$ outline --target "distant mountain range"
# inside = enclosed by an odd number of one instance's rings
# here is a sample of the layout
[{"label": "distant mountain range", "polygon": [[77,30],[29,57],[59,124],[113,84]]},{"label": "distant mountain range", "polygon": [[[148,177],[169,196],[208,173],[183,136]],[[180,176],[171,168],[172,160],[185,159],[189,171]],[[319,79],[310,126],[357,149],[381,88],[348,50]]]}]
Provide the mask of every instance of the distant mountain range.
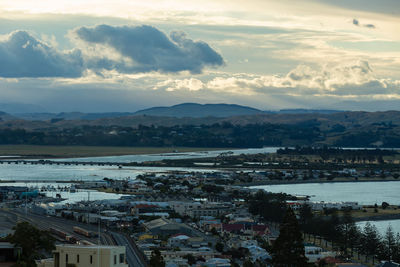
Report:
[{"label": "distant mountain range", "polygon": [[16,120],[17,118],[7,113],[3,112],[0,111],[0,122],[3,121],[5,121]]},{"label": "distant mountain range", "polygon": [[[95,113],[71,112],[54,113],[38,112],[15,112],[16,109],[17,111],[29,110],[29,106],[25,108],[18,109],[16,105],[11,105],[4,111],[12,114],[12,115],[21,119],[33,121],[36,120],[45,121],[50,120],[54,121],[67,120],[92,120],[123,117],[130,116],[137,116],[141,115],[146,116],[185,118],[204,118],[209,117],[220,118],[224,118],[236,116],[242,116],[266,114],[331,114],[341,112],[343,112],[338,110],[325,110],[303,109],[285,109],[278,111],[266,111],[246,106],[231,104],[208,104],[185,103],[167,107],[154,107],[133,112],[117,112]],[[14,112],[10,112],[7,110],[13,110]],[[2,106],[0,103],[0,111]]]},{"label": "distant mountain range", "polygon": [[232,104],[206,104],[188,103],[180,104],[168,107],[155,107],[138,111],[133,114],[136,115],[141,115],[160,116],[175,117],[179,118],[188,117],[196,118],[207,117],[228,117],[242,115],[252,115],[265,113],[263,111],[250,107]]},{"label": "distant mountain range", "polygon": [[342,110],[334,110],[316,109],[281,109],[281,110],[272,113],[283,114],[331,114],[341,112],[345,112]]},{"label": "distant mountain range", "polygon": [[45,112],[45,109],[43,107],[36,105],[32,104],[20,103],[0,103],[0,111],[5,112],[10,114],[25,113],[40,113]]},{"label": "distant mountain range", "polygon": [[56,120],[94,120],[104,118],[111,118],[129,116],[135,113],[123,112],[119,112],[97,113],[92,113],[72,112],[64,112],[60,113],[18,113],[13,115],[22,119],[31,121],[36,120],[44,121],[51,120],[55,121]]},{"label": "distant mountain range", "polygon": [[0,144],[78,145],[152,146],[248,147],[311,145],[325,145],[351,147],[400,147],[400,111],[371,112],[353,111],[317,110],[296,109],[275,112],[265,111],[243,106],[222,104],[208,104],[204,105],[188,103],[169,107],[159,107],[143,110],[133,113],[82,113],[78,112],[10,114],[0,111]]}]

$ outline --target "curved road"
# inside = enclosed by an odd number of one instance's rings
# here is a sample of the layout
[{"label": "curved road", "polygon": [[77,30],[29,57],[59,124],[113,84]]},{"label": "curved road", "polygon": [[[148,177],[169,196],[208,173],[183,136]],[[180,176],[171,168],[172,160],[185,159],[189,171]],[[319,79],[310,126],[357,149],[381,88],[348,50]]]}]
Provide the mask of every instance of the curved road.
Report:
[{"label": "curved road", "polygon": [[138,253],[133,246],[134,246],[128,238],[124,235],[119,233],[114,232],[110,232],[116,242],[118,246],[125,246],[126,248],[127,261],[129,266],[132,267],[146,267],[147,265],[143,262],[138,254]]}]

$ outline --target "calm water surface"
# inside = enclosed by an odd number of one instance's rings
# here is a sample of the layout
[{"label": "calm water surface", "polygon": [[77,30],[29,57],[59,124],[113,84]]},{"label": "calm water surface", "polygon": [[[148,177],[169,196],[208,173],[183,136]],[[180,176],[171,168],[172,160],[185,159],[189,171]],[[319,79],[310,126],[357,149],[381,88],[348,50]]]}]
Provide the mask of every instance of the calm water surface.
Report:
[{"label": "calm water surface", "polygon": [[[100,192],[93,190],[85,190],[77,189],[76,192],[72,193],[64,189],[70,187],[73,183],[65,183],[43,182],[16,182],[14,183],[1,183],[0,186],[26,186],[32,189],[36,189],[50,197],[57,197],[57,194],[61,194],[61,198],[66,199],[66,200],[57,203],[67,204],[65,203],[75,203],[81,201],[85,201],[89,200],[91,201],[95,200],[112,199],[118,199],[125,194],[119,194]],[[42,187],[50,189],[45,191],[41,191]]]},{"label": "calm water surface", "polygon": [[[306,195],[311,196],[311,201],[339,202],[346,201],[354,201],[360,204],[368,205],[377,203],[379,205],[384,201],[392,205],[400,205],[400,181],[396,182],[361,182],[339,183],[315,183],[301,184],[279,185],[258,186],[252,187],[263,189],[267,191],[277,193],[282,192],[295,195]],[[380,232],[384,233],[388,225],[390,224],[395,232],[400,232],[400,220],[386,220],[384,221],[371,221],[371,223],[375,224]],[[360,227],[366,223],[359,223]]]},{"label": "calm water surface", "polygon": [[[370,221],[371,224],[374,224],[381,235],[384,236],[389,225],[391,226],[394,232],[400,233],[400,220],[384,220],[382,221]],[[365,226],[366,222],[358,222],[357,224],[361,229]]]},{"label": "calm water surface", "polygon": [[294,184],[276,185],[258,186],[252,187],[263,189],[272,192],[282,192],[295,195],[306,195],[311,196],[311,201],[341,202],[346,201],[354,201],[360,204],[373,204],[377,203],[380,204],[385,201],[393,205],[400,205],[400,182],[395,181],[393,182],[358,182],[336,183],[316,183]]},{"label": "calm water surface", "polygon": [[98,166],[88,166],[40,165],[8,164],[0,164],[0,180],[11,181],[64,181],[77,180],[81,181],[98,180],[105,178],[120,179],[134,178],[138,175],[150,172],[186,171],[194,171],[211,172],[216,170],[213,170],[204,168],[198,169],[191,168],[149,167],[126,167],[119,169],[118,167]]},{"label": "calm water surface", "polygon": [[[215,170],[201,168],[203,169],[180,168],[176,167],[172,168],[161,167],[139,167],[123,168],[104,166],[74,166],[52,165],[35,165],[13,164],[0,164],[0,180],[15,181],[25,181],[30,180],[34,181],[89,180],[98,180],[106,177],[114,179],[119,179],[134,178],[138,175],[148,172],[163,172],[176,170],[179,171],[192,171],[211,172]],[[205,158],[216,156],[224,152],[230,151],[234,154],[245,154],[268,153],[276,152],[277,147],[270,147],[266,148],[246,149],[211,151],[200,152],[178,153],[153,154],[145,155],[132,155],[120,156],[98,157],[78,158],[68,159],[57,159],[61,161],[78,161],[101,162],[119,162],[123,163],[132,162],[157,161],[165,159]]]},{"label": "calm water surface", "polygon": [[266,147],[264,148],[236,149],[230,150],[223,150],[195,152],[175,153],[152,154],[138,155],[113,156],[99,157],[87,157],[81,158],[61,159],[61,161],[82,161],[105,162],[118,162],[122,163],[137,162],[153,161],[157,161],[165,159],[179,159],[202,158],[215,157],[222,153],[232,152],[232,155],[248,154],[267,153],[273,153],[277,151],[280,147]]}]

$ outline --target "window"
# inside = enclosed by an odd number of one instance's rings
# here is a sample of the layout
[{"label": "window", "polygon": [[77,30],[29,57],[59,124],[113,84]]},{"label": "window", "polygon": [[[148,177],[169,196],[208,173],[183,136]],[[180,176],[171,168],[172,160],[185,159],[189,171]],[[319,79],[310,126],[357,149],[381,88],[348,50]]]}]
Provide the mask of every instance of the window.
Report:
[{"label": "window", "polygon": [[121,254],[119,255],[120,261],[120,263],[124,263],[125,261],[125,254]]},{"label": "window", "polygon": [[79,263],[79,254],[77,254],[77,263]]},{"label": "window", "polygon": [[64,255],[66,256],[65,260],[67,264],[68,262],[68,254]]},{"label": "window", "polygon": [[94,256],[90,255],[90,264],[94,263],[93,262],[93,257]]},{"label": "window", "polygon": [[117,257],[118,256],[114,255],[114,265],[118,264],[117,263]]}]

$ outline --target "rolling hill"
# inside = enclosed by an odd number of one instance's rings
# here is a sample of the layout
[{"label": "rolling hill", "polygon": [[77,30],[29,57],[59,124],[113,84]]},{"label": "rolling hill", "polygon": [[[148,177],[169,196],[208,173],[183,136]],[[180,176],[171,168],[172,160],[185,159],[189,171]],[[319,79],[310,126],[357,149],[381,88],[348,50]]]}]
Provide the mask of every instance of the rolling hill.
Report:
[{"label": "rolling hill", "polygon": [[249,115],[262,114],[266,112],[257,109],[245,106],[238,105],[232,104],[206,104],[188,103],[184,103],[168,107],[155,107],[138,111],[133,114],[136,115],[140,115],[161,116],[182,118],[185,117],[199,118],[202,117],[227,117],[245,115]]}]

